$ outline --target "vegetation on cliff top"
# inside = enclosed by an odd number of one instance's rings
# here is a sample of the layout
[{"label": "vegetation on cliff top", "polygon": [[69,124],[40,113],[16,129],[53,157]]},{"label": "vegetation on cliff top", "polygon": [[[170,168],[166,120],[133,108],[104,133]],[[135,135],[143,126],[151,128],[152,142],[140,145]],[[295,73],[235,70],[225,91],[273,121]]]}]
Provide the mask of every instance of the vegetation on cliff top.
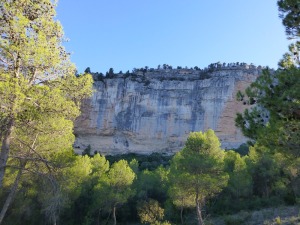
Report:
[{"label": "vegetation on cliff top", "polygon": [[264,69],[260,66],[256,67],[255,65],[251,64],[237,62],[235,63],[222,63],[218,62],[216,63],[212,63],[206,67],[202,69],[197,66],[189,68],[185,66],[185,67],[178,66],[175,68],[167,64],[159,65],[155,68],[150,68],[146,66],[142,68],[133,68],[131,72],[129,70],[124,74],[121,70],[117,73],[114,72],[113,68],[110,68],[105,74],[97,72],[91,72],[90,66],[85,69],[85,73],[89,73],[93,75],[93,79],[96,81],[102,81],[105,79],[110,79],[118,77],[135,77],[139,75],[144,75],[147,73],[166,73],[175,72],[187,74],[196,73],[201,77],[199,78],[205,79],[210,78],[210,73],[226,69],[257,69],[255,68]]}]

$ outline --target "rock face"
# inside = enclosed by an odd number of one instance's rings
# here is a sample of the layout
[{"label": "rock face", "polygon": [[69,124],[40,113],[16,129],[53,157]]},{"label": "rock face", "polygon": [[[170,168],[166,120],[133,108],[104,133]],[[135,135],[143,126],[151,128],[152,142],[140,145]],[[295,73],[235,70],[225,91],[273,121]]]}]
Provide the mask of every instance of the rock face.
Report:
[{"label": "rock face", "polygon": [[223,148],[236,148],[247,140],[235,126],[234,118],[237,112],[243,112],[247,106],[240,102],[236,101],[236,94],[239,90],[243,90],[261,74],[261,68],[247,65],[236,66],[220,66],[204,70],[178,69],[166,69],[139,71],[133,75],[117,74],[111,79],[105,78],[100,81],[95,82],[94,87],[95,91],[92,97],[84,102],[82,109],[83,113],[77,120],[75,124],[75,133],[76,137],[75,148],[82,150],[91,145],[92,151],[98,151],[105,155],[112,154],[122,154],[131,152],[145,154],[157,152],[172,154],[180,150],[183,146],[189,133],[193,131],[204,131],[210,128],[214,130],[221,141]]}]

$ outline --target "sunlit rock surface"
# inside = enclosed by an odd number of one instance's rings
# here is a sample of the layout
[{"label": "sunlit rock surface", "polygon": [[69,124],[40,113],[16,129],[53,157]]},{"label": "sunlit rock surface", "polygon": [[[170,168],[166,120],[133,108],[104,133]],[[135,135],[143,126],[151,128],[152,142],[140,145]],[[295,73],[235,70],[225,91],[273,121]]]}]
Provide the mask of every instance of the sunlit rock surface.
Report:
[{"label": "sunlit rock surface", "polygon": [[179,69],[163,69],[144,72],[139,71],[134,75],[117,74],[114,78],[95,82],[93,96],[84,103],[82,109],[83,113],[77,120],[75,126],[76,141],[74,146],[77,151],[83,150],[90,144],[93,151],[98,151],[105,155],[110,154],[121,154],[131,152],[145,154],[156,152],[171,154],[179,151],[183,146],[190,131],[204,131],[210,128],[214,130],[221,141],[223,148],[236,148],[247,140],[235,126],[234,118],[237,112],[242,112],[248,106],[236,100],[236,94],[238,90],[243,90],[261,74],[261,67],[243,65],[219,66],[215,68],[203,70]]}]

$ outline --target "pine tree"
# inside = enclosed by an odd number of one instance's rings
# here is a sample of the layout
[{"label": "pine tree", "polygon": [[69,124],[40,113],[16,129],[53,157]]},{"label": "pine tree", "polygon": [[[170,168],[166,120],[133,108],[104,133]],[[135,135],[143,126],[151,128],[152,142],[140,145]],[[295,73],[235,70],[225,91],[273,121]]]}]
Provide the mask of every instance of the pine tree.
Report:
[{"label": "pine tree", "polygon": [[0,121],[0,139],[1,143],[0,162],[0,187],[2,187],[6,169],[15,169],[18,174],[12,187],[4,187],[10,192],[0,215],[0,224],[7,209],[15,194],[23,173],[42,174],[51,173],[52,165],[49,161],[52,152],[57,150],[70,148],[74,140],[73,129],[73,121],[79,114],[80,101],[91,94],[92,78],[88,75],[76,77],[74,65],[70,62],[68,54],[62,46],[63,36],[62,26],[54,18],[56,1],[46,0],[37,1],[29,0],[12,1],[4,0],[0,2]]},{"label": "pine tree", "polygon": [[207,199],[218,193],[227,185],[228,175],[224,171],[224,152],[220,147],[220,143],[213,130],[209,130],[203,133],[201,132],[192,132],[188,138],[184,148],[176,154],[172,162],[171,168],[174,167],[173,172],[180,174],[179,177],[185,177],[185,182],[175,182],[173,188],[176,187],[182,192],[186,191],[185,199],[189,202],[189,200],[193,195],[194,202],[193,206],[196,207],[198,221],[198,225],[204,225],[202,210],[203,212]]},{"label": "pine tree", "polygon": [[94,187],[95,196],[98,196],[98,204],[105,208],[108,208],[112,210],[112,214],[114,223],[114,225],[117,223],[116,212],[117,208],[128,201],[129,198],[134,195],[135,191],[131,187],[135,178],[135,174],[128,164],[126,160],[120,160],[112,165],[107,174],[99,179],[99,183]]},{"label": "pine tree", "polygon": [[[272,161],[272,157],[279,155],[286,161],[286,168],[285,172],[290,178],[289,182],[292,186],[299,179],[299,175],[300,168],[299,164],[300,150],[300,63],[299,59],[300,47],[299,36],[300,38],[299,1],[295,0],[279,0],[278,3],[280,15],[282,19],[289,39],[293,39],[293,43],[289,47],[288,51],[279,62],[279,68],[275,71],[267,70],[246,90],[246,94],[250,101],[255,102],[255,106],[251,110],[247,110],[242,114],[238,114],[236,120],[237,126],[241,128],[244,134],[253,140],[254,149],[262,149],[269,154],[260,153],[260,160],[266,165]],[[300,195],[300,193],[297,189],[293,189],[293,199]],[[275,171],[270,170],[270,174]]]},{"label": "pine tree", "polygon": [[279,0],[277,3],[279,8],[280,16],[281,19],[282,17],[284,27],[285,25],[286,30],[286,34],[287,34],[289,38],[293,38],[296,36],[300,36],[300,4],[298,0]]},{"label": "pine tree", "polygon": [[283,58],[279,63],[280,68],[276,71],[265,70],[263,73],[246,91],[247,96],[251,101],[256,103],[253,109],[247,110],[242,114],[238,114],[236,120],[237,126],[241,128],[244,134],[263,145],[267,146],[275,151],[285,152],[288,157],[294,158],[300,156],[300,83],[299,54],[300,50],[299,33],[299,21],[294,19],[299,13],[297,1],[291,0],[282,0],[278,2],[279,10],[288,35],[297,40],[289,46],[289,52],[284,54]]}]

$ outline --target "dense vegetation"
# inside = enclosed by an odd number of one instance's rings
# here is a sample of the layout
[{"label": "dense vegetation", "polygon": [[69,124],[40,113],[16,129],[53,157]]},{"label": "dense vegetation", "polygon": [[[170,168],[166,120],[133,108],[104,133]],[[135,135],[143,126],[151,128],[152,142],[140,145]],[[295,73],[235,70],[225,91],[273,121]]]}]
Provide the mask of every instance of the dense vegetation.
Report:
[{"label": "dense vegetation", "polygon": [[[103,224],[116,220],[121,224],[132,223],[136,221],[142,221],[153,224],[167,224],[167,220],[172,224],[194,224],[198,215],[201,222],[209,215],[221,215],[235,213],[241,210],[253,210],[270,206],[274,207],[284,204],[291,205],[296,203],[298,196],[294,193],[299,187],[291,177],[287,170],[284,157],[267,154],[261,155],[252,146],[248,155],[242,156],[234,151],[224,151],[220,149],[218,140],[211,129],[205,133],[197,132],[191,134],[183,150],[179,152],[169,161],[167,157],[157,154],[153,154],[147,157],[136,155],[122,156],[129,161],[116,157],[109,156],[110,163],[105,157],[98,154],[91,156],[86,155],[82,156],[74,155],[71,150],[58,152],[52,162],[62,165],[53,172],[57,189],[55,193],[46,181],[38,177],[32,178],[28,176],[21,181],[18,192],[5,220],[5,224],[47,224],[46,220],[55,213],[58,224]],[[165,166],[157,165],[163,161]],[[8,189],[10,184],[6,184]]]},{"label": "dense vegetation", "polygon": [[[252,210],[272,206],[300,204],[300,109],[299,30],[299,21],[300,6],[297,0],[279,0],[278,5],[288,36],[295,41],[280,62],[280,68],[274,72],[266,70],[262,76],[247,89],[246,93],[239,93],[238,99],[255,106],[236,117],[236,123],[251,140],[245,152],[245,146],[237,151],[226,151],[222,150],[218,139],[212,130],[191,133],[183,149],[173,157],[154,154],[147,156],[132,155],[103,157],[99,154],[90,154],[91,149],[87,149],[84,155],[74,155],[72,147],[74,136],[72,132],[74,119],[78,116],[81,100],[91,94],[92,79],[87,68],[85,75],[76,75],[75,69],[61,44],[63,36],[61,25],[55,19],[55,4],[50,0],[35,1],[31,0],[13,1],[5,0],[0,2],[0,144],[0,200],[1,206],[0,223],[9,225],[18,224],[64,224],[68,225],[117,224],[135,224],[139,222],[149,224],[205,224],[209,216],[226,215],[244,210]],[[114,76],[113,68],[106,75]],[[235,224],[229,217],[227,224]],[[171,68],[167,65],[163,65],[167,69]]]}]

